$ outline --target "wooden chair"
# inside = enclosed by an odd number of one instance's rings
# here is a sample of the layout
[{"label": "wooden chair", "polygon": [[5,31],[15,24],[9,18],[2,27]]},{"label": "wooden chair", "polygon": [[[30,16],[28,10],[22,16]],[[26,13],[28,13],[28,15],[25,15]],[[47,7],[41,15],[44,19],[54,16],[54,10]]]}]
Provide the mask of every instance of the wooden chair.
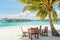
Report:
[{"label": "wooden chair", "polygon": [[48,27],[45,27],[45,35],[48,36]]},{"label": "wooden chair", "polygon": [[27,32],[22,30],[24,29],[21,27],[22,33],[23,33],[22,38],[25,37],[27,37]]},{"label": "wooden chair", "polygon": [[32,28],[31,26],[31,29],[28,29],[29,38],[31,38],[31,40],[32,40],[32,37],[34,34],[35,38],[39,38],[39,32],[38,27],[36,28]]},{"label": "wooden chair", "polygon": [[48,27],[44,27],[46,28],[42,30],[42,36],[48,36]]},{"label": "wooden chair", "polygon": [[41,25],[39,29],[39,34],[41,35],[42,34],[41,31]]}]

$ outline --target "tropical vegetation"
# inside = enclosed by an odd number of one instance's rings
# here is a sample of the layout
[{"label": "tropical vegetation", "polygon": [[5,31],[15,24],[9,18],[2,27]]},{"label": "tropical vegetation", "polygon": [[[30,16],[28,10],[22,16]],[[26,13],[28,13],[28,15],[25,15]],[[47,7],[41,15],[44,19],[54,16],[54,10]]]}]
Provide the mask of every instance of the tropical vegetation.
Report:
[{"label": "tropical vegetation", "polygon": [[23,10],[23,12],[27,10],[30,11],[32,11],[37,12],[36,16],[40,18],[42,20],[44,20],[46,18],[47,14],[49,19],[51,30],[51,34],[54,36],[59,36],[59,34],[56,30],[53,25],[53,22],[51,21],[57,22],[58,21],[57,18],[57,14],[55,8],[54,10],[54,5],[55,7],[57,2],[58,6],[59,9],[60,5],[60,0],[17,0],[17,2],[22,2],[23,4],[27,4],[26,5]]}]

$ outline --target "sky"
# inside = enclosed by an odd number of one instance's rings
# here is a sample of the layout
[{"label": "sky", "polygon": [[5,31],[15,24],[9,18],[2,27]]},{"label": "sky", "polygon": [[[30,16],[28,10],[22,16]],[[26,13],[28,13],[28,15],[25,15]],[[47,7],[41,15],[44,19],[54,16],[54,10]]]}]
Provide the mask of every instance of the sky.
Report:
[{"label": "sky", "polygon": [[[0,19],[3,18],[7,17],[8,18],[15,18],[28,19],[38,19],[35,15],[37,14],[32,12],[26,11],[25,12],[25,13],[22,12],[25,5],[21,3],[16,1],[17,0],[0,0]],[[60,18],[60,8],[57,8],[57,6],[53,7],[55,8],[58,14],[58,18]]]}]

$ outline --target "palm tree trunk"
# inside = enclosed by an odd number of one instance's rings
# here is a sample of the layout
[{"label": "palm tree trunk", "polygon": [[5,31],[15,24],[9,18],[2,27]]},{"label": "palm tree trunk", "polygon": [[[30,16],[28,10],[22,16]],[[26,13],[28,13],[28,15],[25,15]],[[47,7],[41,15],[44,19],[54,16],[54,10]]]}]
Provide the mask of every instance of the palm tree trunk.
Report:
[{"label": "palm tree trunk", "polygon": [[54,28],[51,17],[51,12],[49,10],[48,13],[49,19],[51,31],[52,36],[59,36],[59,34],[55,28]]}]

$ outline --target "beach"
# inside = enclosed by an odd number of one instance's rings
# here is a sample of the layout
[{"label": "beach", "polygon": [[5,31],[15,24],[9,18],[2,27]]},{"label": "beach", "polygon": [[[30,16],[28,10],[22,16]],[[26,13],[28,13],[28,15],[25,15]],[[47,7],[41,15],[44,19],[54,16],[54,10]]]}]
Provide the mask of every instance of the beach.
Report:
[{"label": "beach", "polygon": [[[19,26],[15,26],[5,27],[1,27],[0,30],[0,40],[31,40],[27,37],[22,38],[22,34],[21,27],[23,28],[23,31],[28,31],[28,28],[35,27],[41,27],[37,25],[27,26],[21,26],[17,25]],[[50,32],[48,36],[40,36],[39,39],[33,38],[33,40],[46,40],[44,39],[49,40],[60,40],[60,37],[55,37],[50,35],[52,34]],[[60,25],[54,25],[56,29],[59,30],[60,30]],[[45,27],[43,26],[48,26],[49,31],[50,29],[49,25],[42,25],[42,29]],[[58,28],[56,28],[56,27],[57,27]]]}]

